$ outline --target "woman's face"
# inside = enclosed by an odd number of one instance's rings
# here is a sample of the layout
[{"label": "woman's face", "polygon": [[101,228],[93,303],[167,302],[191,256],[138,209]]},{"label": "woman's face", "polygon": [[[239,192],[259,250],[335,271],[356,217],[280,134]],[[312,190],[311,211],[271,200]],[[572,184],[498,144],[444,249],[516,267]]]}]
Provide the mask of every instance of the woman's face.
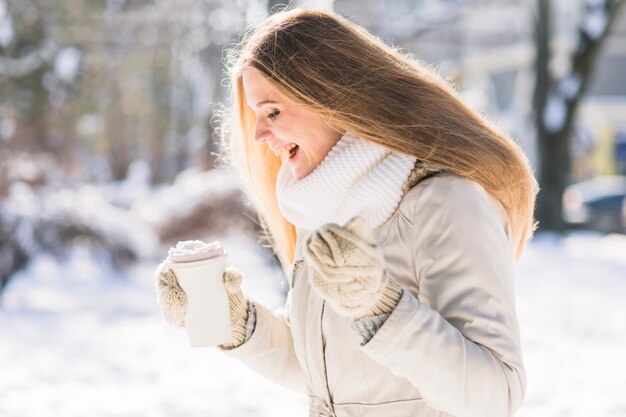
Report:
[{"label": "woman's face", "polygon": [[299,179],[311,173],[319,164],[342,135],[320,117],[300,104],[295,103],[280,93],[260,71],[250,67],[243,70],[243,85],[248,106],[256,113],[255,141],[259,144],[265,144],[275,151],[289,152],[287,162],[291,166],[294,176]]}]

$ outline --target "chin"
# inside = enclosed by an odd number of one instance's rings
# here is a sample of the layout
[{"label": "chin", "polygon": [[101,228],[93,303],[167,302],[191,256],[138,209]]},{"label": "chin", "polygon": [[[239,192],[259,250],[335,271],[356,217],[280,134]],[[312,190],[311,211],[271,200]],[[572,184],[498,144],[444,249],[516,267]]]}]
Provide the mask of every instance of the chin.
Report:
[{"label": "chin", "polygon": [[296,179],[301,179],[307,176],[310,172],[306,172],[302,170],[303,169],[297,167],[293,167],[292,169],[293,175]]},{"label": "chin", "polygon": [[296,179],[300,179],[304,177],[305,175],[302,174],[298,169],[294,168],[292,169],[293,175]]},{"label": "chin", "polygon": [[296,179],[301,179],[305,177],[311,173],[311,172],[315,169],[310,167],[307,163],[309,161],[306,161],[301,159],[297,161],[293,161],[296,162],[291,166],[293,175]]}]

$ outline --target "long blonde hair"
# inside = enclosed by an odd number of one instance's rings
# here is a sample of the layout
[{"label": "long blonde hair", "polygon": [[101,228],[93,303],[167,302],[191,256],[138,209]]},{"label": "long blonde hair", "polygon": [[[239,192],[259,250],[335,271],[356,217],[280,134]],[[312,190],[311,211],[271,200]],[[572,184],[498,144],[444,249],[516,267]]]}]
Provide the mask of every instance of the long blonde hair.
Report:
[{"label": "long blonde hair", "polygon": [[274,14],[252,30],[245,33],[239,46],[229,51],[228,61],[233,107],[222,119],[221,134],[229,162],[237,168],[262,222],[270,242],[284,266],[291,263],[294,256],[296,233],[294,226],[283,217],[277,203],[275,184],[282,159],[266,147],[254,143],[255,113],[248,107],[242,82],[242,70],[251,66],[262,72],[282,94],[322,116],[341,132],[347,131],[393,150],[414,156],[426,164],[431,164],[478,183],[499,201],[507,212],[513,235],[516,259],[521,255],[526,241],[531,237],[535,227],[533,212],[538,187],[526,157],[514,140],[461,101],[451,85],[434,70],[411,55],[390,47],[359,26],[335,14],[320,11],[295,9]]}]

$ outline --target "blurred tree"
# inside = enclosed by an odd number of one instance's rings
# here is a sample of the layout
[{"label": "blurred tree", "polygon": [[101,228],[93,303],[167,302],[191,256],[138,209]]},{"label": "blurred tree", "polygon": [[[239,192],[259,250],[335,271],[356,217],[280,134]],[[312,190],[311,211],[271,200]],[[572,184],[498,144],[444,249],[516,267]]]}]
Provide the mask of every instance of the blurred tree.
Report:
[{"label": "blurred tree", "polygon": [[570,143],[576,110],[580,101],[591,79],[598,52],[624,2],[623,0],[599,0],[587,1],[581,22],[578,29],[576,43],[570,58],[570,70],[566,75],[557,79],[551,75],[549,68],[552,54],[550,48],[551,36],[551,0],[537,0],[537,17],[535,29],[536,60],[535,65],[536,81],[533,99],[539,152],[539,182],[541,189],[538,196],[536,216],[542,230],[563,231],[565,226],[562,216],[562,197],[571,168],[570,153]]},{"label": "blurred tree", "polygon": [[[4,165],[11,157],[11,153],[46,154],[53,155],[60,165],[68,171],[75,171],[76,137],[73,133],[73,117],[68,117],[73,111],[80,85],[81,52],[66,36],[68,9],[81,13],[80,0],[73,0],[64,2],[31,0],[17,1],[0,0],[0,98],[2,102],[0,109],[0,119],[2,148],[0,152],[0,160]],[[8,189],[0,184],[0,191]]]},{"label": "blurred tree", "polygon": [[[210,121],[213,109],[210,103],[224,99],[220,83],[222,76],[222,49],[243,26],[248,3],[223,0],[184,0],[173,2],[162,0],[110,0],[103,2],[80,0],[26,0],[20,1],[0,0],[0,132],[2,136],[0,160],[7,160],[9,152],[44,152],[55,156],[61,165],[74,171],[78,180],[119,180],[125,178],[129,164],[138,158],[150,161],[154,182],[171,181],[178,172],[192,166],[212,167],[214,147]],[[0,177],[0,191],[7,188]]]},{"label": "blurred tree", "polygon": [[30,147],[39,146],[49,150],[51,144],[47,140],[46,130],[47,104],[49,95],[42,81],[45,75],[52,67],[52,60],[57,48],[47,40],[47,28],[44,21],[42,10],[35,1],[26,0],[19,2],[13,2],[6,4],[2,1],[3,10],[2,23],[6,33],[0,46],[0,96],[6,112],[11,108],[11,114],[15,117],[16,129],[22,137],[22,143]]}]

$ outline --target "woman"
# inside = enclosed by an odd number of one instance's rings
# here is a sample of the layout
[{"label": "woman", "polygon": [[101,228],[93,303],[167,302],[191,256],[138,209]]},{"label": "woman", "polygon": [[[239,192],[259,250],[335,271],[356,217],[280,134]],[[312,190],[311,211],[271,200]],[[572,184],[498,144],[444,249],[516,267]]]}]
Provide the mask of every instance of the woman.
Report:
[{"label": "woman", "polygon": [[[514,141],[460,101],[450,85],[419,61],[386,45],[360,27],[336,15],[318,11],[294,10],[275,14],[253,30],[230,57],[233,109],[225,118],[222,132],[232,163],[238,167],[269,238],[289,278],[290,289],[284,314],[273,313],[244,295],[240,288],[241,274],[231,268],[223,275],[230,294],[233,339],[219,348],[274,381],[309,395],[311,416],[434,416],[493,417],[514,415],[524,397],[525,378],[514,298],[513,265],[533,231],[533,209],[537,186],[525,157]],[[184,297],[172,272],[161,267],[158,274],[161,307],[168,322],[182,326],[185,308]]]}]

